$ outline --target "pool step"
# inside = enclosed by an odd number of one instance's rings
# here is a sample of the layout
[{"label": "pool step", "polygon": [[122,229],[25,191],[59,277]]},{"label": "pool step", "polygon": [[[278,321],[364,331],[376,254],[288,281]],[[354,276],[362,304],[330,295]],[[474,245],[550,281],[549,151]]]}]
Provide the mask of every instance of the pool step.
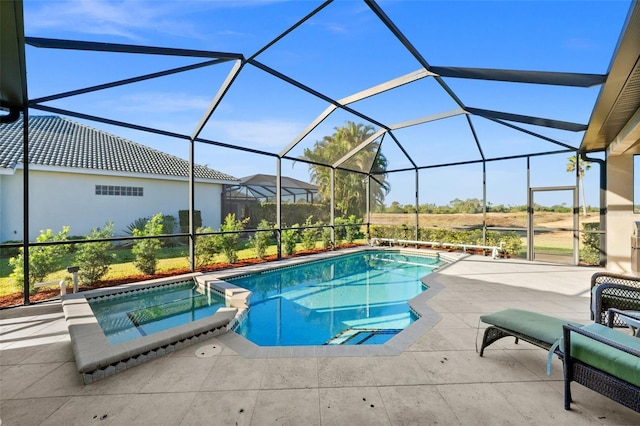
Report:
[{"label": "pool step", "polygon": [[385,342],[392,338],[395,335],[402,331],[402,329],[360,329],[350,328],[338,334],[323,344],[326,345],[349,345],[372,344],[380,344]]}]

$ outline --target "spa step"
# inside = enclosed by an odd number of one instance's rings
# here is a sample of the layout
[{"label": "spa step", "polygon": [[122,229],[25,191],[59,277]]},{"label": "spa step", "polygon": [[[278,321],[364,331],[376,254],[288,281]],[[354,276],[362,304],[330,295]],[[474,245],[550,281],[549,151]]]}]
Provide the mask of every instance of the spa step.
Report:
[{"label": "spa step", "polygon": [[386,342],[395,335],[402,331],[401,329],[358,329],[350,328],[338,334],[323,344],[328,345],[345,345],[374,344],[378,344]]}]

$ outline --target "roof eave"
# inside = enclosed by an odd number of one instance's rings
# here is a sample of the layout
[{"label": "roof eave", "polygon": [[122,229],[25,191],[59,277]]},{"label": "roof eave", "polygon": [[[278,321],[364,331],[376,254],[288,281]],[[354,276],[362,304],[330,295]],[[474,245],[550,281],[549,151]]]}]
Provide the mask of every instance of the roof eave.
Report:
[{"label": "roof eave", "polygon": [[10,115],[0,116],[0,122],[11,122],[19,118],[19,112],[23,110],[27,103],[27,90],[23,12],[22,0],[11,0],[9,1],[0,1],[0,50],[2,54],[0,58],[0,100],[0,106],[10,110]]},{"label": "roof eave", "polygon": [[[634,0],[631,5],[624,28],[612,60],[608,76],[599,94],[586,131],[580,147],[580,152],[589,152],[607,150],[614,141],[619,140],[619,136],[640,108],[640,2]],[[626,129],[625,133],[634,134]],[[628,139],[625,144],[630,145]],[[630,143],[635,145],[635,140]]]}]

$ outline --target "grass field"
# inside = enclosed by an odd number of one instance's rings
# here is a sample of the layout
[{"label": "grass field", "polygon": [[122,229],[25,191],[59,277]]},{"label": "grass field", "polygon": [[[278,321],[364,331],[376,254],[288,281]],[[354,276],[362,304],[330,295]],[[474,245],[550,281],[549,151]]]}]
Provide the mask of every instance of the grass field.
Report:
[{"label": "grass field", "polygon": [[[418,214],[420,227],[464,228],[482,226],[483,214]],[[535,250],[550,252],[556,250],[571,251],[573,245],[571,232],[555,231],[551,232],[537,232],[534,238]],[[543,212],[534,212],[534,229],[573,229],[573,215],[569,213]],[[518,228],[524,230],[527,226],[527,213],[522,211],[517,213],[487,213],[487,226],[497,228]],[[400,214],[376,213],[371,215],[371,224],[376,225],[406,225],[413,226],[415,222],[415,214]],[[583,223],[590,223],[599,222],[599,216],[594,213],[587,216],[579,216],[580,227]],[[526,246],[526,238],[522,238],[523,246]]]},{"label": "grass field", "polygon": [[[461,214],[419,214],[419,225],[426,227],[458,227],[481,226],[483,221],[483,214]],[[542,228],[573,228],[573,217],[571,213],[544,212],[534,212],[534,226]],[[487,227],[522,228],[527,228],[527,212],[518,212],[516,213],[487,213]],[[371,213],[371,224],[390,225],[415,225],[415,214]],[[585,217],[580,215],[579,223],[590,223],[599,221],[599,216],[592,213]]]}]

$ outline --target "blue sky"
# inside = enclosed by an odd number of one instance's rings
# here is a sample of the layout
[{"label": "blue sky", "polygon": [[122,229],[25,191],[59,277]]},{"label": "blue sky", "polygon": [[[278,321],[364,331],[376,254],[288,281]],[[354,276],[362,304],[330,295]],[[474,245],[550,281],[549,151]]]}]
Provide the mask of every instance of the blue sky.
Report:
[{"label": "blue sky", "polygon": [[[382,1],[378,3],[430,65],[606,74],[629,7],[629,1]],[[320,4],[315,1],[44,1],[24,0],[25,32],[28,36],[243,53],[248,58]],[[335,100],[422,68],[362,1],[335,1],[255,59]],[[327,107],[327,103],[250,65],[246,65],[201,134],[211,140],[278,153]],[[46,105],[191,135],[233,65],[225,63],[199,70],[50,102]],[[39,49],[27,46],[28,95],[30,99],[199,62],[188,58]],[[587,124],[600,87],[576,88],[444,78],[445,82],[467,106]],[[479,153],[465,119],[460,116],[396,131],[396,136],[419,166],[479,159]],[[387,125],[452,110],[458,107],[433,78],[424,78],[413,83],[353,104],[353,108]],[[481,164],[420,171],[419,203],[445,204],[455,198],[482,198]],[[561,149],[555,145],[477,117],[471,117],[485,156],[490,158]],[[487,163],[487,199],[494,204],[526,204],[526,159]],[[196,147],[196,161],[239,178],[257,173],[275,174],[276,159],[205,145]],[[568,154],[531,158],[531,186],[573,185],[575,178],[565,171]],[[93,122],[84,123],[187,159],[188,152],[186,142]],[[360,118],[338,110],[290,152],[295,156],[348,120],[363,122]],[[414,203],[414,171],[390,175],[391,190],[386,202]],[[579,146],[583,133],[520,125],[571,146]],[[384,139],[382,148],[391,169],[402,169],[411,165],[391,139]],[[284,174],[308,181],[307,165],[284,160],[282,168]],[[586,175],[587,204],[595,204],[597,195],[597,166]],[[571,202],[564,198],[549,203]]]}]

